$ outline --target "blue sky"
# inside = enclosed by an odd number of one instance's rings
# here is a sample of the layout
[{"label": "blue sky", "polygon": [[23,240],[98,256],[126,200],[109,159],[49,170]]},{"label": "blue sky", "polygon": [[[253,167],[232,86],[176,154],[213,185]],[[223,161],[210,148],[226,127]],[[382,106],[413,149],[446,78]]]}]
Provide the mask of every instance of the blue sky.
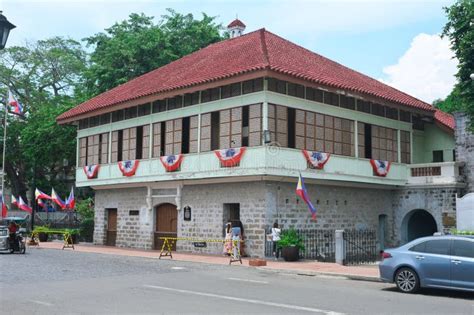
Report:
[{"label": "blue sky", "polygon": [[[287,39],[360,72],[383,81],[429,102],[436,98],[446,96],[454,83],[455,64],[449,51],[447,41],[443,41],[437,36],[446,22],[443,7],[451,5],[454,1],[435,0],[431,1],[378,1],[372,0],[358,1],[352,0],[274,1],[215,1],[203,0],[199,1],[113,0],[0,0],[0,7],[9,20],[17,26],[11,33],[8,45],[21,45],[27,40],[35,40],[57,35],[80,39],[101,31],[115,22],[125,19],[131,12],[140,12],[157,17],[166,13],[165,8],[172,8],[181,13],[192,13],[198,16],[203,12],[217,17],[217,21],[226,26],[237,15],[247,26],[246,33],[263,27]],[[420,86],[420,80],[429,87]]]}]

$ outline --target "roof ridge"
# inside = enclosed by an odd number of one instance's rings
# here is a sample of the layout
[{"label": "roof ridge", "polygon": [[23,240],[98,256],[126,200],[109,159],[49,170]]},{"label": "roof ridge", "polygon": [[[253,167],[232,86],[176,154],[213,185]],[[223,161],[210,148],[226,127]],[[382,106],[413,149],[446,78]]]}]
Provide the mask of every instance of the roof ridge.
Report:
[{"label": "roof ridge", "polygon": [[267,30],[266,31],[266,32],[280,39],[298,47],[312,54],[329,61],[351,71],[369,79],[373,81],[375,81],[382,84],[403,94],[418,101],[423,103],[428,106],[433,107],[432,104],[430,104],[426,102],[404,92],[388,84],[376,79],[369,76],[357,70],[355,70],[344,65],[327,57],[326,57],[300,45],[290,41],[278,35]]},{"label": "roof ridge", "polygon": [[262,47],[263,55],[265,62],[266,66],[264,67],[268,68],[270,65],[269,59],[267,46],[266,43],[265,33],[267,32],[265,28],[262,28],[258,31],[260,31],[260,38]]}]

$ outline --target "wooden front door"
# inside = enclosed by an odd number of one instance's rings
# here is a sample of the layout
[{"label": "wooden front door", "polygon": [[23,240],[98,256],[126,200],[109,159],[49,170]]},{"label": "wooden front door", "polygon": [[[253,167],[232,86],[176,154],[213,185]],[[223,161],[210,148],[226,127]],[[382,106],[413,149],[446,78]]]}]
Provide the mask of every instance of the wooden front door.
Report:
[{"label": "wooden front door", "polygon": [[[177,237],[177,209],[175,205],[169,204],[162,204],[156,208],[156,213],[154,245],[155,249],[161,250],[164,241],[159,239],[162,237]],[[173,250],[175,250],[175,242],[173,242]]]},{"label": "wooden front door", "polygon": [[117,225],[117,209],[107,209],[107,228],[106,245],[110,246],[114,246],[116,245]]}]

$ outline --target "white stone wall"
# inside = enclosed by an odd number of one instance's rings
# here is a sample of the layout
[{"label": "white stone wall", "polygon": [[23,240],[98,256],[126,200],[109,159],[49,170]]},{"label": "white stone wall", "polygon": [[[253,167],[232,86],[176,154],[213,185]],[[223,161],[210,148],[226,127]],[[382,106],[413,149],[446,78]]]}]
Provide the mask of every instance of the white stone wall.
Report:
[{"label": "white stone wall", "polygon": [[456,154],[456,160],[466,163],[463,169],[464,176],[465,175],[467,184],[465,192],[466,193],[474,192],[474,133],[470,132],[468,127],[469,123],[469,119],[465,113],[458,112],[454,114],[456,123],[455,136],[456,146],[455,150]]}]

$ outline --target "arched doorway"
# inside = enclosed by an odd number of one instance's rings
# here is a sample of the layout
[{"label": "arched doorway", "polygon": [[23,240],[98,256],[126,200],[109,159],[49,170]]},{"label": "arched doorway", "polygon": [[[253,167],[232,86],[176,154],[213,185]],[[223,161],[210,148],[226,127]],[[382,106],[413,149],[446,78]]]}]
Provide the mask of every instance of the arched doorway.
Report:
[{"label": "arched doorway", "polygon": [[418,209],[410,212],[405,216],[402,222],[402,240],[404,244],[418,238],[427,236],[431,236],[438,231],[437,224],[434,218],[427,210]]},{"label": "arched doorway", "polygon": [[[177,209],[175,205],[167,203],[159,205],[155,209],[155,223],[154,244],[154,248],[160,250],[163,244],[163,240],[160,240],[160,238],[165,237],[177,237]],[[175,243],[174,241],[173,249],[175,251]]]}]

